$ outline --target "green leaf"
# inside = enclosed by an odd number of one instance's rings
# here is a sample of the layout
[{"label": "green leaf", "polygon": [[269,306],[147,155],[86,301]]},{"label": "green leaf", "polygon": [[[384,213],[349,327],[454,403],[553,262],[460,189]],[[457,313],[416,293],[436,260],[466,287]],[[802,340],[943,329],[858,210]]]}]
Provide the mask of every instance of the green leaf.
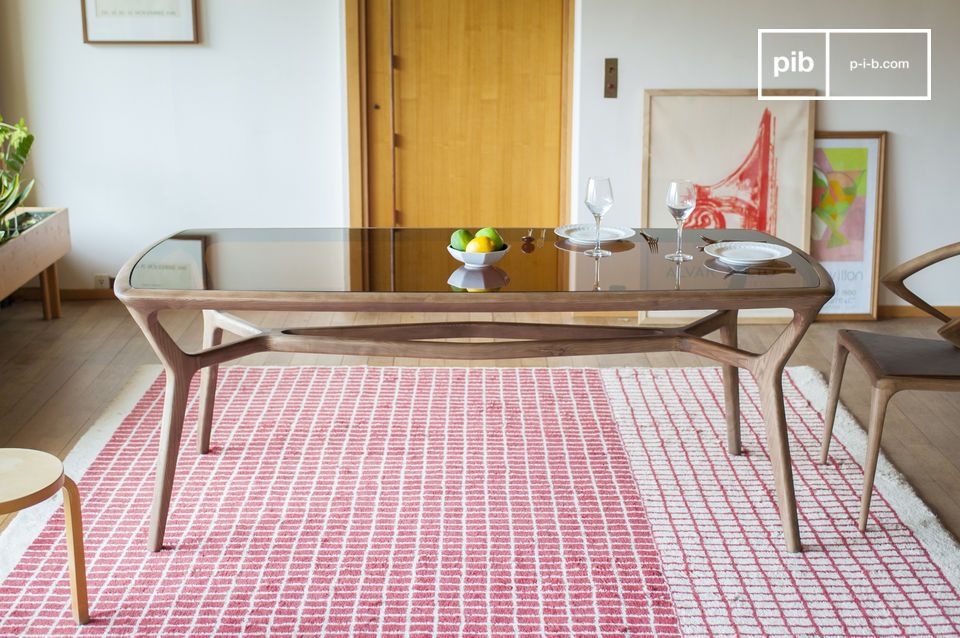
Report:
[{"label": "green leaf", "polygon": [[3,199],[0,199],[0,218],[5,216],[16,207],[14,205],[19,199],[20,188],[19,185],[19,175],[17,175],[14,180],[10,188]]},{"label": "green leaf", "polygon": [[7,199],[14,190],[18,182],[18,176],[14,176],[11,180],[6,174],[0,174],[0,203]]},{"label": "green leaf", "polygon": [[31,180],[23,189],[19,195],[12,203],[12,210],[14,210],[22,204],[30,193],[34,185],[35,181]]},{"label": "green leaf", "polygon": [[7,149],[5,160],[7,170],[11,170],[17,173],[21,171],[26,161],[35,138],[32,134],[28,133],[24,131],[19,130],[10,138]]}]

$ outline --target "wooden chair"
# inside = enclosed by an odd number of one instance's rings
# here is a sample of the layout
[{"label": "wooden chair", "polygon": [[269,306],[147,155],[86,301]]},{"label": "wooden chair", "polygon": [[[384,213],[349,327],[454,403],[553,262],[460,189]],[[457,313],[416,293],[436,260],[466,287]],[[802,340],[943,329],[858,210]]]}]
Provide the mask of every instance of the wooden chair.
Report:
[{"label": "wooden chair", "polygon": [[78,624],[86,624],[89,620],[79,491],[75,483],[66,475],[61,461],[56,456],[36,450],[13,448],[0,448],[0,514],[12,513],[37,504],[55,495],[58,491],[63,490],[72,609],[74,618]]},{"label": "wooden chair", "polygon": [[905,286],[904,280],[921,270],[960,253],[960,242],[924,254],[897,267],[883,278],[884,285],[898,296],[945,323],[938,331],[942,339],[928,339],[887,335],[855,330],[839,330],[833,358],[820,462],[826,464],[847,353],[853,353],[868,375],[872,385],[871,413],[868,428],[868,448],[865,462],[864,479],[859,525],[861,531],[865,531],[880,448],[881,437],[887,404],[894,394],[902,390],[960,391],[960,319],[953,320],[923,300]]}]

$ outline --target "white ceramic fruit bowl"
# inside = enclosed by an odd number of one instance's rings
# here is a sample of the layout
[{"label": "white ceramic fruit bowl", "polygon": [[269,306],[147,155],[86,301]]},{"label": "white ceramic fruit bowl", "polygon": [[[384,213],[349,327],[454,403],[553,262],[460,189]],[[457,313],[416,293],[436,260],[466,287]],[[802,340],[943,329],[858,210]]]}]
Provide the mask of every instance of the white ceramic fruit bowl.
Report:
[{"label": "white ceramic fruit bowl", "polygon": [[447,282],[450,286],[467,291],[490,291],[497,290],[507,285],[510,279],[506,272],[496,267],[472,268],[461,266],[450,275]]},{"label": "white ceramic fruit bowl", "polygon": [[509,250],[509,245],[504,245],[500,250],[484,253],[474,253],[457,250],[448,244],[447,249],[451,256],[462,263],[469,269],[475,269],[489,267],[501,260],[506,255]]}]

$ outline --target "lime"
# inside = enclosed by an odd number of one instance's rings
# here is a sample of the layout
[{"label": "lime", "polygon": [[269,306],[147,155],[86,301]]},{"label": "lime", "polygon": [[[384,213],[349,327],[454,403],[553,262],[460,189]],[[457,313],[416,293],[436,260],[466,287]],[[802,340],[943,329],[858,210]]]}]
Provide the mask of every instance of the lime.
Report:
[{"label": "lime", "polygon": [[466,245],[475,237],[467,230],[462,228],[457,230],[451,235],[450,246],[457,250],[462,251],[466,250]]}]

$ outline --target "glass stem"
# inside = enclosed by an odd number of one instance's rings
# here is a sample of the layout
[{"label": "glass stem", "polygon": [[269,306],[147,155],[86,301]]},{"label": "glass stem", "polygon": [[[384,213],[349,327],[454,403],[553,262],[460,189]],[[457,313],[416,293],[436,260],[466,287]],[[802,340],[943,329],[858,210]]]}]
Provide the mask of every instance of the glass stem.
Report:
[{"label": "glass stem", "polygon": [[676,254],[681,256],[682,252],[681,248],[682,246],[682,241],[683,225],[684,225],[682,221],[677,221],[677,245]]},{"label": "glass stem", "polygon": [[601,217],[598,215],[594,215],[596,224],[596,234],[595,250],[598,254],[600,250],[600,231]]}]

